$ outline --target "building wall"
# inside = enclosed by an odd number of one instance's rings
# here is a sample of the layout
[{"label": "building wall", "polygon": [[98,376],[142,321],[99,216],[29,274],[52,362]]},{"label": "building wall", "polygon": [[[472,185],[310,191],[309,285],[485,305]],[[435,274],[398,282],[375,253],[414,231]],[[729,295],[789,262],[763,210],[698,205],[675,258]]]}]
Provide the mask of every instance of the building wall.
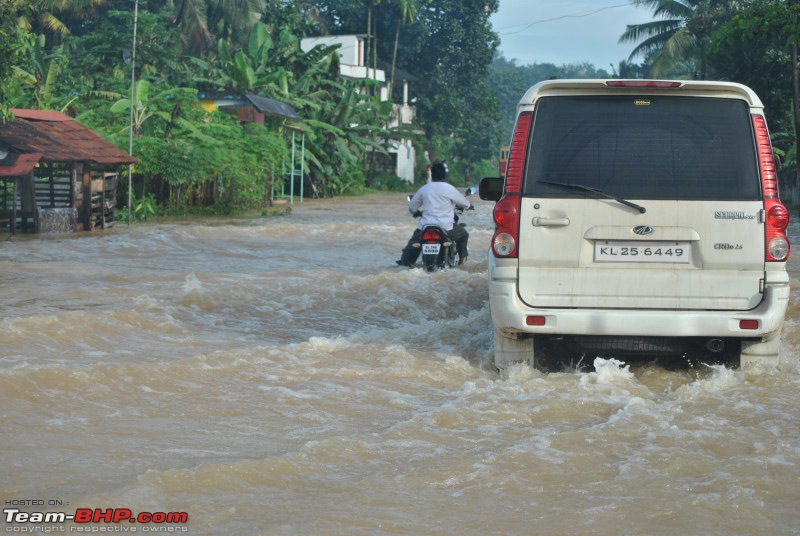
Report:
[{"label": "building wall", "polygon": [[397,146],[397,164],[396,175],[401,179],[411,184],[414,182],[415,166],[416,158],[415,149],[411,141],[407,139],[402,139]]},{"label": "building wall", "polygon": [[[339,36],[325,36],[305,38],[301,40],[301,47],[303,51],[308,52],[318,45],[342,45],[338,51],[340,56],[340,72],[342,76],[357,79],[373,79],[382,82],[380,93],[381,102],[390,100],[390,94],[386,74],[382,69],[375,70],[365,65],[364,56],[364,38],[357,35],[341,35]],[[389,152],[393,154],[395,162],[394,172],[398,178],[410,183],[414,182],[415,165],[416,161],[415,150],[411,141],[407,139],[400,139],[392,142]],[[386,128],[395,128],[401,125],[409,125],[413,123],[415,112],[414,106],[408,105],[408,85],[404,84],[403,105],[394,104],[388,123]]]},{"label": "building wall", "polygon": [[318,45],[325,45],[329,46],[336,45],[341,45],[338,51],[341,63],[352,66],[364,66],[364,38],[356,35],[342,35],[340,36],[324,36],[303,38],[301,41],[301,48],[304,52],[308,52]]}]

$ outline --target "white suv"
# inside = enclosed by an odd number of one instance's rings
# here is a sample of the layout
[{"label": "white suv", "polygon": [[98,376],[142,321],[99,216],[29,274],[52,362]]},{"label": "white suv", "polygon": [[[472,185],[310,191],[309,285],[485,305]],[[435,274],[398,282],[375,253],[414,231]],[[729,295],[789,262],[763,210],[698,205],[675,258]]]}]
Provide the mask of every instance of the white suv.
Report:
[{"label": "white suv", "polygon": [[494,327],[495,363],[501,369],[515,362],[527,362],[545,371],[592,364],[595,357],[656,361],[674,365],[674,360],[725,363],[735,366],[755,360],[778,361],[781,329],[790,293],[786,264],[790,247],[785,232],[790,215],[778,197],[777,174],[762,104],[754,91],[740,84],[702,81],[608,80],[549,80],[529,89],[519,104],[506,176],[481,181],[480,198],[496,201],[494,216],[496,227],[488,260],[490,305]]}]

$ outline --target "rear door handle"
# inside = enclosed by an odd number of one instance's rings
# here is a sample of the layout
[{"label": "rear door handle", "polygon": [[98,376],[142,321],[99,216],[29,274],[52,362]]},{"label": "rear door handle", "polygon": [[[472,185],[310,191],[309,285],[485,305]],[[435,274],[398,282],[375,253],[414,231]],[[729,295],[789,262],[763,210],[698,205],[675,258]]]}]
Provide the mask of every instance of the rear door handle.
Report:
[{"label": "rear door handle", "polygon": [[537,217],[532,218],[532,226],[555,227],[566,226],[570,224],[569,218],[555,218]]}]

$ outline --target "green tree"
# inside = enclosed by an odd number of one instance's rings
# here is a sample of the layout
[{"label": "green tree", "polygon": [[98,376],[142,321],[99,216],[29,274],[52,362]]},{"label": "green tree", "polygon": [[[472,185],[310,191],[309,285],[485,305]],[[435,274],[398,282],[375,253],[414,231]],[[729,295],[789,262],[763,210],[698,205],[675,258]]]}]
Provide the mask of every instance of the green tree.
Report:
[{"label": "green tree", "polygon": [[[378,97],[372,96],[369,87],[376,83],[370,80],[357,81],[342,79],[337,76],[317,85],[300,105],[299,112],[304,118],[306,137],[306,156],[309,162],[309,172],[319,185],[321,195],[335,195],[364,186],[366,179],[363,172],[355,173],[356,166],[364,167],[366,150],[369,145],[375,151],[383,151],[380,140],[388,138],[388,133],[384,130],[391,108],[391,102],[380,102]],[[310,82],[301,78],[300,83]]]},{"label": "green tree", "polygon": [[107,0],[4,0],[11,3],[16,10],[20,26],[27,31],[37,33],[47,32],[63,36],[70,33],[69,21],[63,20],[65,16],[75,19],[79,19],[91,9],[104,4]]},{"label": "green tree", "polygon": [[764,0],[751,4],[724,24],[713,34],[709,50],[709,60],[719,77],[748,85],[756,91],[764,102],[770,115],[777,117],[788,111],[787,105],[791,100],[792,70],[791,45],[798,42],[800,10],[797,6],[791,6],[782,0]]},{"label": "green tree", "polygon": [[23,89],[27,89],[26,94],[31,97],[26,100],[18,101],[20,105],[27,107],[34,107],[38,109],[48,109],[53,107],[56,96],[55,91],[57,80],[63,66],[67,60],[61,46],[56,47],[52,52],[48,52],[45,45],[45,35],[39,35],[29,41],[25,48],[24,65],[13,65],[14,74],[21,84]]},{"label": "green tree", "polygon": [[488,89],[489,68],[500,41],[492,29],[489,18],[498,8],[498,1],[458,0],[431,0],[420,23],[425,27],[425,38],[410,61],[419,80],[415,85],[415,91],[419,96],[417,103],[417,115],[424,128],[432,158],[460,158],[468,161],[491,157],[496,151],[499,140],[489,142],[482,140],[480,146],[461,142],[455,146],[456,154],[435,154],[434,139],[454,135],[463,137],[465,133],[486,130],[487,125],[496,123],[499,113],[496,100]]},{"label": "green tree", "polygon": [[270,93],[288,93],[288,81],[293,75],[285,61],[288,54],[281,48],[289,47],[292,55],[299,53],[297,41],[287,44],[287,40],[280,33],[277,47],[263,23],[256,23],[250,31],[246,48],[232,50],[229,42],[223,39],[219,40],[217,48],[218,52],[216,59],[219,63],[216,80],[209,78],[206,82],[221,89],[230,90],[243,94],[257,90],[261,92],[266,90]]},{"label": "green tree", "polygon": [[22,59],[24,52],[28,46],[28,38],[25,32],[20,28],[15,19],[16,9],[10,0],[0,0],[0,57],[4,59],[0,63],[0,123],[8,117],[8,106],[12,92],[17,93],[15,80],[13,76],[14,71],[13,67]]},{"label": "green tree", "polygon": [[734,8],[740,3],[735,0],[631,0],[632,5],[650,8],[656,20],[642,24],[629,25],[618,41],[622,43],[638,43],[629,56],[629,61],[640,55],[648,59],[648,77],[665,77],[677,64],[689,60],[689,70],[685,75],[696,78],[705,78],[713,73],[708,73],[708,49],[712,33],[732,16]]},{"label": "green tree", "polygon": [[[501,119],[497,122],[499,131],[498,138],[499,145],[506,145],[509,140],[516,116],[516,106],[525,92],[536,83],[552,78],[608,78],[612,77],[607,71],[586,63],[567,64],[559,66],[551,63],[537,63],[523,66],[517,65],[516,60],[508,60],[502,54],[498,54],[490,65],[489,84],[492,93],[497,100]],[[628,71],[619,76],[634,78],[640,77]],[[496,159],[493,154],[491,159]]]},{"label": "green tree", "polygon": [[[268,157],[247,149],[247,144],[262,133],[245,132],[233,116],[204,111],[189,93],[197,89],[255,93],[290,104],[304,120],[293,125],[306,133],[306,176],[322,196],[361,189],[367,181],[365,155],[386,151],[388,140],[412,135],[385,130],[391,104],[375,97],[378,82],[343,79],[333,47],[320,47],[305,53],[299,47],[300,38],[311,33],[363,33],[366,24],[372,35],[382,36],[371,49],[369,62],[385,59],[421,78],[412,85],[412,96],[418,97],[418,121],[425,125],[428,147],[451,159],[465,163],[483,153],[494,155],[497,143],[490,140],[497,111],[486,78],[497,40],[487,21],[497,2],[442,0],[257,0],[139,0],[135,93],[130,103],[130,71],[123,52],[131,46],[134,0],[0,0],[0,14],[11,14],[11,18],[0,18],[0,51],[11,49],[0,64],[0,87],[6,104],[63,108],[83,122],[101,132],[127,150],[130,110],[134,110],[134,154],[141,159],[133,178],[138,200],[156,198],[161,205],[227,207],[233,210],[265,199],[265,169],[258,163]],[[21,15],[42,28],[42,12],[56,16],[66,29],[63,35],[48,29],[44,42],[11,36],[5,28],[15,28]],[[209,38],[198,56],[185,56],[181,39],[193,32],[174,32],[176,21],[186,30],[193,19]],[[286,148],[288,133],[283,122],[267,120],[270,141]],[[420,57],[439,55],[442,63],[419,64]],[[272,183],[280,184],[281,171],[272,173]],[[263,21],[252,32],[254,18]],[[441,83],[428,82],[432,75]]]},{"label": "green tree", "polygon": [[326,35],[329,29],[327,19],[321,12],[316,2],[304,0],[267,0],[262,20],[268,27],[271,33],[276,34],[282,30],[287,30],[297,36],[316,35]]},{"label": "green tree", "polygon": [[254,24],[260,20],[266,5],[266,0],[174,0],[175,10],[175,23],[180,27],[184,40],[185,51],[189,54],[202,58],[209,50],[216,37],[238,43],[247,35]]},{"label": "green tree", "polygon": [[396,64],[400,39],[400,30],[402,25],[412,23],[416,17],[418,8],[417,0],[395,0],[395,6],[398,14],[392,56],[390,78],[390,88],[394,88]]},{"label": "green tree", "polygon": [[[363,157],[367,145],[375,145],[376,138],[388,116],[390,103],[379,103],[371,97],[368,88],[340,77],[336,46],[318,46],[307,52],[301,51],[298,38],[287,28],[257,24],[252,30],[246,47],[235,49],[226,41],[221,39],[218,44],[218,54],[208,60],[191,59],[192,82],[206,89],[225,90],[241,95],[250,92],[282,101],[293,107],[304,120],[299,126],[305,133],[306,176],[318,194],[332,195],[354,188],[348,180],[358,176],[352,172],[342,173]],[[282,126],[279,122],[273,126],[280,131]],[[350,179],[343,181],[339,178],[345,175]],[[366,86],[371,86],[373,81],[365,81]],[[362,188],[364,181],[363,173],[360,177]]]},{"label": "green tree", "polygon": [[771,134],[776,152],[779,156],[782,170],[790,175],[793,192],[792,203],[800,201],[800,171],[797,164],[797,148],[800,141],[800,90],[798,78],[797,46],[800,41],[800,8],[795,1],[766,0],[750,4],[714,33],[710,51],[715,70],[724,78],[745,84],[753,88],[763,101],[770,121]]},{"label": "green tree", "polygon": [[[96,14],[83,20],[79,31],[74,31],[64,41],[65,48],[70,54],[70,77],[73,88],[81,88],[84,94],[89,90],[128,91],[130,86],[131,39],[134,22],[134,9],[117,9],[118,5],[108,3],[108,9],[99,10]],[[185,59],[182,55],[179,34],[172,26],[172,13],[167,10],[149,11],[141,8],[138,13],[136,49],[136,66],[137,76],[146,76],[155,83],[166,82],[177,85],[185,85],[182,66]]]},{"label": "green tree", "polygon": [[[130,113],[130,127],[136,137],[140,137],[144,135],[145,123],[151,124],[150,119],[161,116],[162,118],[168,114],[152,108],[149,96],[150,82],[146,80],[139,80],[135,85],[131,97],[122,97],[110,107],[110,111],[114,114],[125,116]],[[121,132],[125,130],[126,126]]]},{"label": "green tree", "polygon": [[614,78],[627,79],[638,79],[645,78],[647,73],[646,65],[638,64],[628,60],[621,60],[616,66],[612,65],[611,66]]},{"label": "green tree", "polygon": [[[412,3],[400,4],[401,0],[374,5],[369,0],[323,0],[315,3],[331,34],[361,34],[367,19],[373,35],[397,35],[398,22],[402,22],[401,9],[406,9],[407,17],[401,46],[395,47],[392,39],[379,39],[374,49],[380,58],[391,60],[395,67],[404,69],[416,77],[412,90],[416,100],[416,122],[424,129],[426,149],[433,158],[460,159],[464,162],[494,154],[498,145],[497,141],[477,140],[474,133],[499,132],[494,126],[499,120],[497,105],[488,87],[488,70],[500,40],[492,30],[489,18],[498,8],[498,0],[416,0],[416,17],[412,17]],[[458,138],[455,143],[445,142],[450,137]]]}]

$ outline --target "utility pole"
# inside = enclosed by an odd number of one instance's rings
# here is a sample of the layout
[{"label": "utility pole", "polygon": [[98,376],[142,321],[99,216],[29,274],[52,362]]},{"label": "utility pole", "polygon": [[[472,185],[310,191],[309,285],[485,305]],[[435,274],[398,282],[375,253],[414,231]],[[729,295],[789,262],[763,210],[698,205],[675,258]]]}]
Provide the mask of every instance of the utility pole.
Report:
[{"label": "utility pole", "polygon": [[[138,20],[138,0],[135,0],[132,47],[131,70],[130,108],[129,135],[129,156],[133,156],[133,135],[134,113],[135,81],[136,40]],[[128,226],[130,226],[132,219],[132,213],[131,209],[132,201],[132,178],[133,164],[130,163],[128,172],[128,199],[127,203],[128,209]]]}]

